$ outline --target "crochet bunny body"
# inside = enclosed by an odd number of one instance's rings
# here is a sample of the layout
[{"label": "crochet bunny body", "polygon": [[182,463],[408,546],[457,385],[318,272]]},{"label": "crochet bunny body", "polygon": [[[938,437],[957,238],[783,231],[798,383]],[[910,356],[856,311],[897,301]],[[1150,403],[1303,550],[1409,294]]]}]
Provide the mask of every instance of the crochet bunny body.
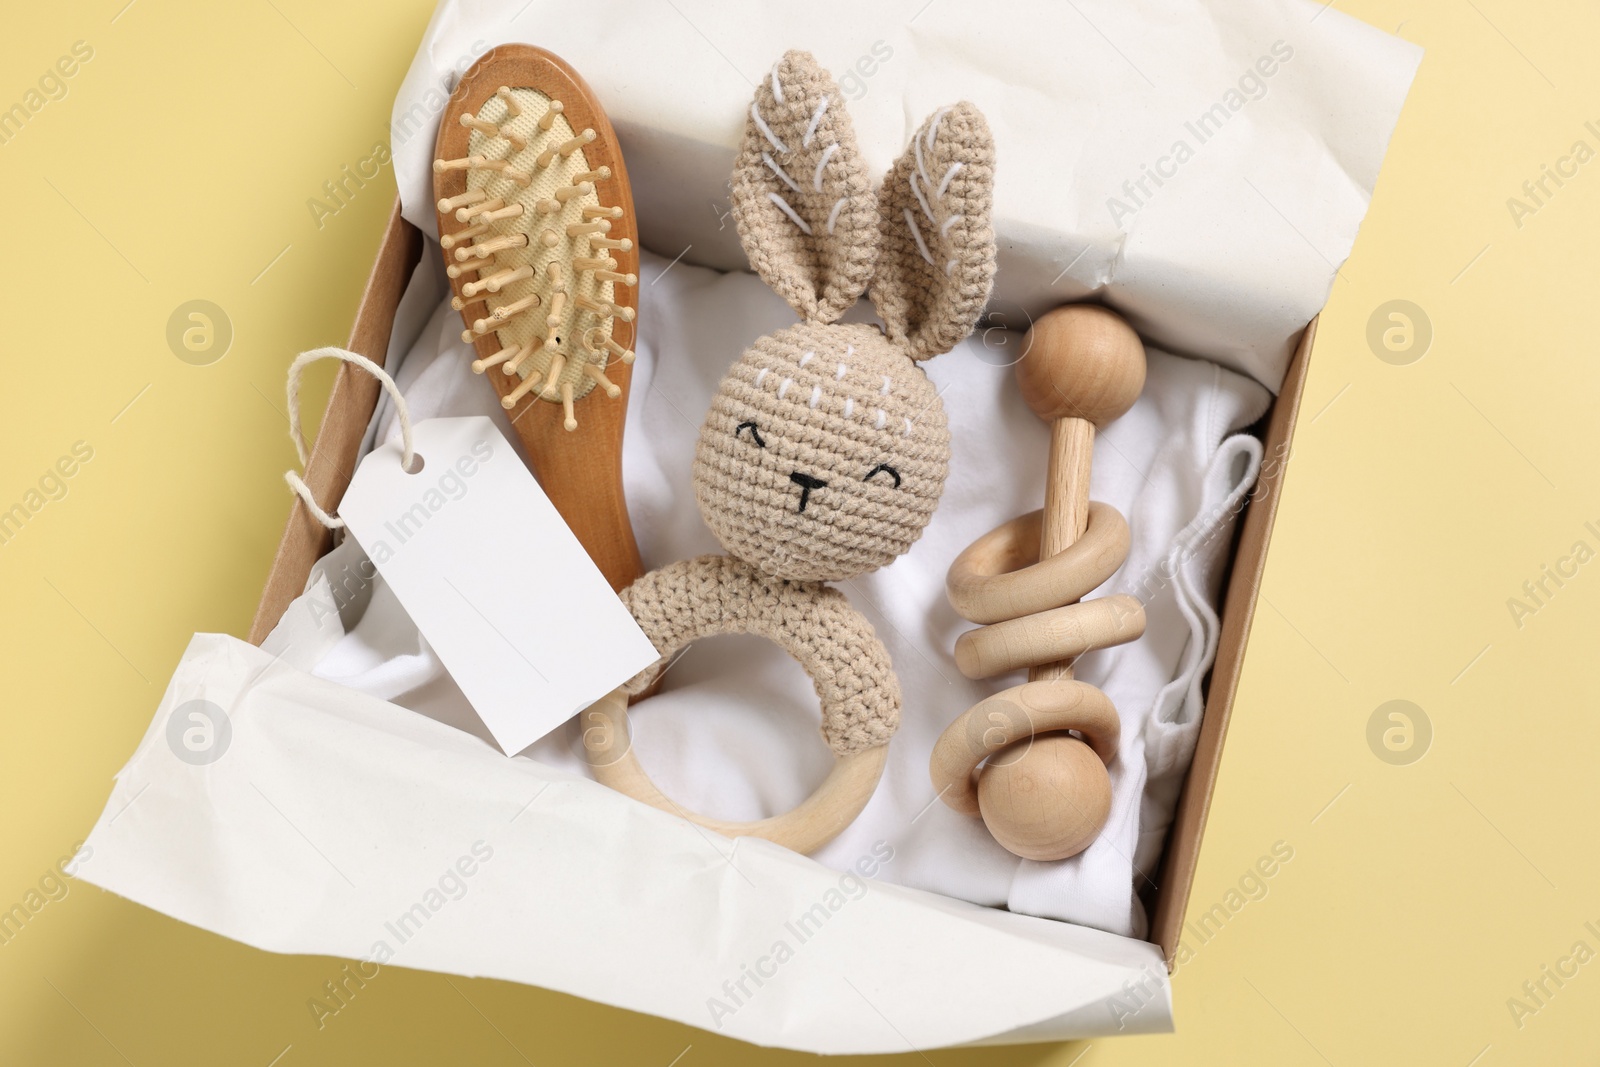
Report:
[{"label": "crochet bunny body", "polygon": [[[722,378],[700,433],[693,471],[695,494],[706,523],[728,554],[684,561],[646,574],[621,594],[663,658],[628,683],[631,694],[648,688],[675,652],[699,637],[724,633],[755,633],[781,644],[809,673],[821,701],[823,737],[839,757],[886,744],[899,722],[901,695],[887,651],[865,618],[829,582],[847,580],[886,565],[909,549],[930,520],[945,484],[950,438],[940,397],[916,361],[947,351],[969,334],[990,295],[995,253],[991,220],[993,144],[980,112],[963,102],[928,118],[877,194],[870,188],[838,87],[807,52],[788,52],[756,92],[733,177],[733,211],[743,245],[756,272],[801,314],[802,323],[756,340]],[[885,326],[837,322],[868,288]]]}]

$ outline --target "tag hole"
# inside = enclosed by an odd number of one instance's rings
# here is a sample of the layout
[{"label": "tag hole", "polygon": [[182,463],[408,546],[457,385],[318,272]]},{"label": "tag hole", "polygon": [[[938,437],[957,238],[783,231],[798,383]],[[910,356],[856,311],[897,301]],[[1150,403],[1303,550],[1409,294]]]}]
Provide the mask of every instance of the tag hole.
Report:
[{"label": "tag hole", "polygon": [[421,472],[424,466],[424,457],[419,453],[413,453],[411,464],[408,468],[403,463],[402,467],[405,472],[413,475]]}]

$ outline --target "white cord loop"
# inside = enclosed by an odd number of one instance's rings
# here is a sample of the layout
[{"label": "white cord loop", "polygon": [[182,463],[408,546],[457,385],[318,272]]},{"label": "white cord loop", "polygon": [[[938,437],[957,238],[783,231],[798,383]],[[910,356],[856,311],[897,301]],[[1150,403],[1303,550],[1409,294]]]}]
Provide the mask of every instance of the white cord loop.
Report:
[{"label": "white cord loop", "polygon": [[[402,464],[405,469],[411,469],[414,457],[412,426],[405,400],[394,380],[376,363],[364,356],[338,347],[328,346],[303,353],[294,360],[288,371],[287,396],[290,435],[303,469],[309,463],[309,453],[300,427],[299,394],[304,367],[318,360],[331,358],[355,365],[375,377],[393,400],[402,438]],[[319,505],[299,473],[291,470],[284,473],[284,481],[300,498],[314,518],[327,529],[342,529],[345,525],[342,519],[330,514]]]}]

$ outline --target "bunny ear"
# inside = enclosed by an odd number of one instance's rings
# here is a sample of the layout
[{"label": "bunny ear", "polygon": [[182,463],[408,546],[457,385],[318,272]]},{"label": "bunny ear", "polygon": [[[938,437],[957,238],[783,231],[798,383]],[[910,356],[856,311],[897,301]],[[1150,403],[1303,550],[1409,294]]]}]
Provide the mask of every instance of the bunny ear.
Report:
[{"label": "bunny ear", "polygon": [[742,243],[754,270],[807,320],[831,324],[857,301],[871,277],[877,245],[877,209],[842,95],[829,74],[806,52],[792,50],[784,55],[757,88],[732,178],[732,211]]},{"label": "bunny ear", "polygon": [[950,350],[970,333],[988,301],[995,271],[996,244],[991,223],[994,163],[994,143],[984,117],[973,104],[963,102],[937,112],[925,122],[889,173],[879,197],[880,254],[871,296],[892,340],[904,345],[913,359],[925,359]]}]

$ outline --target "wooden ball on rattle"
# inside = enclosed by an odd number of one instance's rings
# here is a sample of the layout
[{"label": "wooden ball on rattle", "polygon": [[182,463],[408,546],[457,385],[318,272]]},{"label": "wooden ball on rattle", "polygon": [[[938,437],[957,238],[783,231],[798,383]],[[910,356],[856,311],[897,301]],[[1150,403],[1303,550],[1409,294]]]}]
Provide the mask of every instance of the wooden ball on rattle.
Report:
[{"label": "wooden ball on rattle", "polygon": [[1003,750],[982,769],[978,782],[979,814],[997,843],[1021,858],[1045,861],[1063,859],[1083,851],[1098,835],[1110,813],[1112,794],[1108,775],[1098,756],[1086,743],[1067,733],[1050,733],[1019,742]]},{"label": "wooden ball on rattle", "polygon": [[1016,367],[1016,376],[1025,400],[1037,416],[1049,424],[1068,418],[1083,419],[1100,430],[1126,412],[1140,396],[1147,371],[1144,348],[1136,332],[1119,315],[1101,306],[1084,304],[1059,307],[1045,314],[1032,326],[1024,342],[1024,355]]},{"label": "wooden ball on rattle", "polygon": [[[1146,373],[1145,351],[1136,332],[1117,314],[1097,305],[1073,305],[1056,308],[1040,318],[1030,330],[1015,372],[1025,400],[1036,415],[1051,425],[1051,447],[1039,559],[1048,559],[1062,552],[1081,536],[1087,523],[1089,480],[1094,432],[1124,414],[1140,396]],[[994,838],[1012,853],[1033,860],[1058,860],[1080,853],[1097,837],[1111,810],[1111,787],[1103,762],[1085,742],[1059,731],[1021,740],[998,753],[980,771],[978,789],[980,813]],[[1030,670],[1030,681],[1070,680],[1073,664],[1067,662],[1039,664]]]}]

